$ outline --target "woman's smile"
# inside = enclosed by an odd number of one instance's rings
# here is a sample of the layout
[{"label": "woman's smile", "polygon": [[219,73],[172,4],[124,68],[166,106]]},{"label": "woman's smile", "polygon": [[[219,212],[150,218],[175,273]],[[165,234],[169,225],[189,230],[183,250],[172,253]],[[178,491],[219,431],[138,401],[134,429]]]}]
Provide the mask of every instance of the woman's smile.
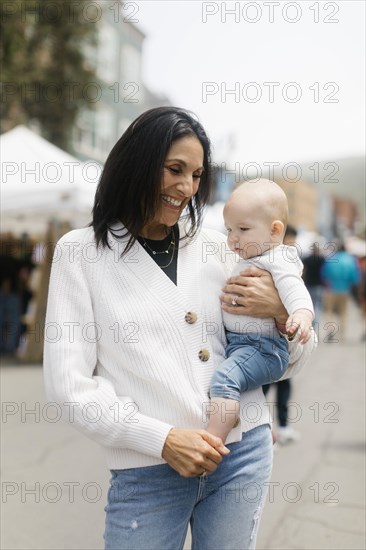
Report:
[{"label": "woman's smile", "polygon": [[182,205],[183,201],[176,199],[167,195],[162,195],[162,201],[165,206],[172,209],[176,211],[179,211]]}]

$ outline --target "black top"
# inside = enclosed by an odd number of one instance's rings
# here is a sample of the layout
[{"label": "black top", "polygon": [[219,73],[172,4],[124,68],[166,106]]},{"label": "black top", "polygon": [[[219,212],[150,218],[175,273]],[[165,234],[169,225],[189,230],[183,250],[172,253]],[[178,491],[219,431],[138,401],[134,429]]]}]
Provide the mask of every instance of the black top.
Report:
[{"label": "black top", "polygon": [[322,285],[321,270],[325,260],[322,256],[313,254],[303,259],[304,269],[304,280],[306,285],[310,287]]},{"label": "black top", "polygon": [[162,270],[172,281],[176,286],[177,282],[177,264],[179,244],[179,229],[177,225],[174,225],[172,233],[162,240],[157,240],[147,239],[143,237],[138,237],[138,242],[143,246],[145,250]]},{"label": "black top", "polygon": [[29,269],[33,269],[34,265],[30,260],[25,259],[21,260],[14,257],[0,254],[0,290],[7,292],[15,293],[19,292],[21,287],[21,283],[19,275],[21,270],[25,267]]}]

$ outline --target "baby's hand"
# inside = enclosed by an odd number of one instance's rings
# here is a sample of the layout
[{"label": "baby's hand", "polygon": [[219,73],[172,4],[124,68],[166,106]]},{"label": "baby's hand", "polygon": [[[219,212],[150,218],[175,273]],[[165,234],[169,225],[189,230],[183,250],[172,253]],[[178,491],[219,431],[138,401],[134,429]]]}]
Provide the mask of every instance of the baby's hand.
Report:
[{"label": "baby's hand", "polygon": [[299,309],[292,314],[288,319],[286,323],[286,329],[288,337],[296,335],[296,340],[300,343],[305,344],[309,339],[311,334],[313,315],[311,311],[306,309]]}]

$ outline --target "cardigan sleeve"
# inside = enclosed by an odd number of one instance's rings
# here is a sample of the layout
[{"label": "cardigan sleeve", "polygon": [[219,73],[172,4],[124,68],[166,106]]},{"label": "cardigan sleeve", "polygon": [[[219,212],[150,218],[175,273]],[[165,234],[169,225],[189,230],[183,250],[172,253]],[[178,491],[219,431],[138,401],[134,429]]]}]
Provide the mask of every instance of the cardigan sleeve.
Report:
[{"label": "cardigan sleeve", "polygon": [[[127,448],[160,458],[167,435],[173,426],[139,412],[138,406],[130,396],[117,396],[111,382],[103,377],[94,374],[98,359],[97,350],[97,334],[93,334],[94,320],[92,300],[81,258],[82,242],[75,242],[75,232],[70,232],[57,243],[51,271],[46,317],[44,349],[44,379],[47,398],[61,407],[63,418],[87,436],[99,443],[106,446]],[[69,254],[71,242],[73,253]]]},{"label": "cardigan sleeve", "polygon": [[[289,361],[289,365],[286,371],[280,380],[283,380],[291,377],[299,373],[308,361],[312,352],[316,349],[317,345],[317,337],[315,332],[312,328],[311,332],[311,336],[309,340],[306,344],[301,344],[295,341],[288,341]],[[287,338],[283,334],[282,337]]]}]

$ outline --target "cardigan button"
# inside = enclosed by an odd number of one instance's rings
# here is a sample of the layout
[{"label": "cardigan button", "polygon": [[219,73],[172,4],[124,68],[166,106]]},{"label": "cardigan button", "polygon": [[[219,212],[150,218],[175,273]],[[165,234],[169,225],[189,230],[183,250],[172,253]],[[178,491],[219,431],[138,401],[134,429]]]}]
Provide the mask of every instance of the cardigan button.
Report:
[{"label": "cardigan button", "polygon": [[198,356],[201,361],[204,362],[208,361],[210,354],[208,350],[206,349],[201,349],[199,352]]},{"label": "cardigan button", "polygon": [[187,312],[185,316],[185,321],[189,324],[194,324],[197,320],[197,314],[194,312]]}]

